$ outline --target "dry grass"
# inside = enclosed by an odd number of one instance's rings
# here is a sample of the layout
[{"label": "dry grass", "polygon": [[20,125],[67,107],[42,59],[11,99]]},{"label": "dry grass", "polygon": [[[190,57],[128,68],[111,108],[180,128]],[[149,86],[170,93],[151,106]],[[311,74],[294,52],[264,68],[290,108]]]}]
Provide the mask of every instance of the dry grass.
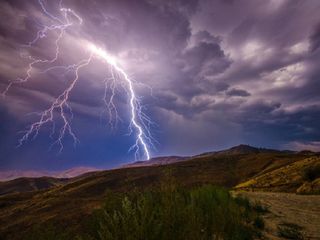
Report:
[{"label": "dry grass", "polygon": [[238,184],[262,173],[267,173],[280,167],[289,165],[306,157],[302,154],[297,154],[267,151],[267,152],[250,153],[246,154],[221,155],[217,156],[208,154],[196,157],[187,161],[175,163],[168,166],[141,167],[125,169],[121,169],[92,173],[65,185],[59,186],[44,190],[20,194],[11,194],[0,197],[0,233],[10,239],[19,239],[19,235],[24,234],[33,226],[40,223],[42,224],[53,223],[75,231],[80,231],[85,230],[86,222],[86,216],[90,215],[93,210],[99,208],[107,195],[108,191],[125,192],[133,188],[145,188],[156,186],[163,177],[169,167],[172,175],[181,186],[190,187],[206,184],[213,184],[228,187],[232,187]]},{"label": "dry grass", "polygon": [[[290,192],[295,192],[307,194],[314,194],[318,193],[318,189],[320,188],[319,181],[315,178],[319,175],[315,175],[318,173],[312,170],[317,169],[313,167],[318,165],[320,162],[320,157],[316,156],[312,156],[292,163],[274,170],[257,176],[247,181],[237,185],[234,189],[243,190],[255,191]],[[305,186],[302,188],[300,187]]]}]

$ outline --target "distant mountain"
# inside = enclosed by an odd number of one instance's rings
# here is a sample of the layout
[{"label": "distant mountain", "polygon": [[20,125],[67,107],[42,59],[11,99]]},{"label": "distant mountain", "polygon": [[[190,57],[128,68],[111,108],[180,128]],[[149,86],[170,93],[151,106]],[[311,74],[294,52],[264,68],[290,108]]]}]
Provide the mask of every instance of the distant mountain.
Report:
[{"label": "distant mountain", "polygon": [[[232,147],[228,149],[219,151],[209,152],[204,153],[199,155],[199,156],[212,155],[220,155],[220,156],[224,155],[228,155],[247,154],[267,153],[272,153],[283,152],[283,151],[271,149],[261,148],[254,147],[249,145],[241,144],[240,145]],[[290,151],[289,151],[288,153],[294,153]]]},{"label": "distant mountain", "polygon": [[[209,184],[232,188],[236,186],[249,189],[258,188],[264,188],[268,190],[278,190],[292,192],[301,187],[300,192],[308,193],[309,189],[317,189],[319,178],[302,186],[300,171],[320,162],[320,157],[309,152],[295,152],[256,148],[246,145],[240,145],[226,150],[202,154],[192,157],[163,157],[152,159],[147,162],[137,162],[122,168],[89,173],[69,179],[36,178],[38,179],[21,178],[0,184],[0,232],[5,238],[10,240],[21,239],[22,235],[26,234],[31,230],[30,226],[40,225],[61,223],[75,233],[85,230],[88,224],[86,217],[95,209],[101,207],[104,203],[109,191],[126,192],[133,188],[144,189],[157,186],[161,182],[173,180],[177,184],[187,187]],[[168,177],[167,164],[171,164]],[[286,179],[292,179],[293,185],[290,180],[287,184]],[[3,194],[5,193],[17,193],[15,194]]]},{"label": "distant mountain", "polygon": [[74,167],[76,168],[72,168],[59,173],[60,172],[56,172],[52,177],[61,178],[71,178],[82,175],[83,174],[91,172],[101,171],[103,169],[99,169],[91,167]]},{"label": "distant mountain", "polygon": [[23,178],[19,178],[12,180],[4,182],[0,182],[0,196],[6,194],[18,193],[27,192],[46,189],[56,186],[59,186],[67,182],[68,179],[57,178],[49,177],[45,177],[31,178],[21,177]]},{"label": "distant mountain", "polygon": [[149,160],[145,161],[138,161],[121,166],[121,168],[127,168],[138,167],[149,166],[153,166],[166,165],[178,162],[183,161],[190,159],[190,157],[171,156],[166,156],[168,157],[159,157],[153,158]]},{"label": "distant mountain", "polygon": [[[201,156],[224,156],[242,154],[250,154],[265,153],[269,152],[272,153],[281,152],[285,152],[285,151],[271,150],[273,149],[258,148],[251,146],[242,144],[231,148],[220,151],[207,152],[199,155],[191,156],[172,156],[158,157],[145,161],[138,161],[123,165],[119,168],[129,168],[136,167],[153,166],[166,165],[188,160],[194,158]],[[101,169],[94,168],[90,167],[77,167],[62,171],[47,171],[25,170],[16,170],[0,171],[0,181],[7,181],[23,177],[28,178],[50,177],[57,178],[72,178],[90,172],[101,171]],[[315,153],[308,151],[304,151],[300,154],[307,154],[311,155]],[[295,153],[290,151],[286,151],[288,153]]]},{"label": "distant mountain", "polygon": [[248,154],[252,153],[269,152],[277,152],[277,150],[274,150],[262,148],[258,148],[248,145],[241,144],[241,145],[236,146],[229,149],[223,151],[219,151],[218,153],[222,153],[237,154]]},{"label": "distant mountain", "polygon": [[123,165],[120,167],[123,168],[139,167],[148,166],[155,166],[172,164],[178,162],[184,161],[201,156],[226,156],[230,155],[247,154],[268,153],[273,153],[282,152],[278,150],[277,150],[261,148],[258,148],[248,145],[241,144],[241,145],[236,146],[229,149],[218,151],[208,152],[193,156],[184,157],[178,156],[174,156],[158,157],[145,161],[138,161]]},{"label": "distant mountain", "polygon": [[19,178],[36,178],[43,177],[64,178],[72,178],[89,172],[100,171],[101,169],[94,168],[90,167],[76,167],[67,170],[61,171],[46,171],[26,170],[16,170],[0,171],[0,182],[3,181],[7,181]]}]

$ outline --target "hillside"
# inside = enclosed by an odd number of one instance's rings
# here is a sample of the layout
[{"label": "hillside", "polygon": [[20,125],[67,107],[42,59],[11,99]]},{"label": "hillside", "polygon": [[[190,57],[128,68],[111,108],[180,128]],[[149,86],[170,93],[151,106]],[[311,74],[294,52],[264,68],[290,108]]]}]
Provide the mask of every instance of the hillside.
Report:
[{"label": "hillside", "polygon": [[55,186],[59,186],[67,182],[69,180],[67,179],[61,179],[49,177],[41,177],[39,178],[18,178],[10,181],[4,182],[0,182],[0,195],[25,192],[47,189]]},{"label": "hillside", "polygon": [[[121,166],[120,169],[127,168],[165,166],[169,165],[178,168],[180,162],[185,169],[181,173],[183,177],[186,171],[188,175],[203,172],[201,179],[192,179],[192,183],[196,181],[201,182],[206,181],[230,187],[234,185],[237,182],[241,182],[243,177],[247,176],[246,172],[255,169],[255,165],[259,166],[255,171],[248,174],[249,177],[259,173],[260,174],[277,168],[305,156],[309,156],[311,154],[302,152],[295,155],[293,152],[286,152],[252,147],[247,145],[240,145],[226,150],[207,153],[202,154],[191,157],[181,157],[175,156],[154,158],[148,161],[140,161]],[[64,178],[61,180],[50,177],[36,178],[22,178],[16,181],[0,182],[0,195],[5,193],[26,192],[36,190],[42,190],[57,185],[61,185],[70,182],[76,181],[80,179],[88,177],[92,175],[97,176],[96,172],[91,172],[95,169],[89,168],[80,168],[82,167],[60,172],[52,172],[52,175],[58,178]],[[235,176],[240,173],[234,174],[235,170],[232,166],[236,164],[240,164],[244,165],[244,172],[243,176]],[[221,172],[211,172],[221,165]],[[254,165],[247,169],[246,166],[249,162]],[[188,169],[196,169],[195,173],[189,172]],[[218,179],[210,179],[210,175],[214,175]],[[44,183],[48,178],[48,183],[44,185]],[[272,155],[276,157],[276,159],[272,159]],[[70,178],[67,182],[66,178]],[[220,159],[222,162],[218,163]]]},{"label": "hillside", "polygon": [[123,165],[122,168],[138,167],[149,166],[162,165],[166,165],[178,162],[183,161],[190,159],[190,157],[171,156],[167,156],[169,157],[159,157],[153,158],[149,160],[143,161],[135,161],[135,162]]},{"label": "hillside", "polygon": [[61,171],[47,171],[27,170],[14,170],[0,171],[0,182],[14,180],[14,179],[23,178],[38,178],[42,177],[63,178],[71,178],[90,172],[102,170],[100,169],[89,167],[75,167],[73,168]]},{"label": "hillside", "polygon": [[312,194],[313,193],[320,193],[320,156],[313,156],[291,163],[287,165],[271,171],[264,173],[263,172],[257,176],[247,181],[236,186],[235,188],[239,190],[253,191],[292,192]]},{"label": "hillside", "polygon": [[[222,157],[241,154],[246,154],[269,153],[280,153],[281,151],[269,149],[262,148],[258,148],[251,146],[243,144],[224,150],[218,151],[208,152],[197,155],[187,157],[175,156],[169,156],[152,158],[152,159],[144,161],[137,161],[127,164],[121,166],[125,168],[132,167],[153,166],[158,165],[166,165],[188,160],[200,157],[215,157],[222,156]],[[303,155],[308,154],[312,154],[314,153],[307,151],[309,152],[302,152]],[[295,152],[290,152],[293,153]]]},{"label": "hillside", "polygon": [[165,179],[168,174],[180,185],[188,187],[210,183],[211,184],[228,187],[232,187],[262,173],[266,173],[306,158],[303,153],[293,153],[287,152],[258,150],[253,152],[246,152],[238,151],[231,153],[227,151],[225,154],[216,153],[200,155],[193,157],[188,160],[176,162],[169,165],[158,165],[145,167],[123,168],[106,171],[96,172],[91,173],[77,179],[73,179],[70,183],[54,186],[46,190],[36,191],[18,194],[8,194],[0,197],[0,232],[11,239],[17,239],[16,233],[16,229],[20,228],[20,234],[26,231],[32,226],[39,224],[53,223],[79,231],[85,231],[86,220],[86,216],[90,215],[93,210],[101,206],[110,191],[124,192],[134,188],[145,188],[157,185],[161,179]]}]

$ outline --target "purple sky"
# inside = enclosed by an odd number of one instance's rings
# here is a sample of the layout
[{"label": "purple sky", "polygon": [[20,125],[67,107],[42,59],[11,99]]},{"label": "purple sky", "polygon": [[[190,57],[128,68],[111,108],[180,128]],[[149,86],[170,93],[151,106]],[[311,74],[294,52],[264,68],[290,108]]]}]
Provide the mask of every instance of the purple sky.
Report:
[{"label": "purple sky", "polygon": [[[63,0],[63,6],[71,8],[83,18],[83,24],[67,30],[61,44],[60,64],[71,63],[85,57],[84,43],[90,41],[103,48],[117,58],[123,67],[139,83],[135,86],[147,113],[156,124],[151,128],[157,142],[151,156],[168,155],[189,155],[224,148],[243,143],[264,147],[299,150],[304,149],[320,151],[320,16],[320,0],[280,0],[121,0],[71,1]],[[29,82],[14,85],[0,103],[0,169],[61,169],[79,165],[88,165],[98,167],[109,167],[133,160],[135,154],[127,152],[135,137],[128,135],[127,95],[119,92],[116,99],[120,115],[124,120],[115,131],[111,131],[106,118],[102,117],[103,103],[101,96],[103,92],[103,77],[106,71],[103,64],[98,62],[82,70],[80,78],[70,98],[70,103],[74,112],[73,128],[81,142],[75,149],[68,135],[64,140],[65,148],[61,154],[57,154],[57,149],[50,150],[50,126],[44,126],[37,138],[26,143],[19,148],[15,147],[24,129],[39,117],[28,113],[44,111],[62,91],[66,81],[57,70],[41,75],[42,64],[36,65]],[[46,59],[54,54],[53,36],[49,35],[32,48],[22,47],[34,38],[38,30],[51,22],[43,12],[37,0],[5,0],[0,2],[0,92],[4,91],[9,81],[25,75],[30,60],[20,56],[30,54]],[[43,1],[52,14],[59,14],[59,1]],[[152,94],[146,85],[152,87]]]}]

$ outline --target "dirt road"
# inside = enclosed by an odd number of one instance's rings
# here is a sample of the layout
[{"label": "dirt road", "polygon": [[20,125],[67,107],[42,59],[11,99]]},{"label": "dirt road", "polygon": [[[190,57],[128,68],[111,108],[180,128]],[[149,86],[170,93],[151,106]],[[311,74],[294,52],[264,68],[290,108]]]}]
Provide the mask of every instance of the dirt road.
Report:
[{"label": "dirt road", "polygon": [[[292,226],[296,226],[301,233],[304,239],[320,239],[320,195],[299,195],[288,193],[277,193],[255,192],[246,192],[240,194],[247,196],[252,201],[257,201],[269,208],[269,213],[265,214],[263,217],[265,221],[265,230],[264,234],[267,239],[286,239],[283,237],[279,237],[279,228],[285,224]],[[303,238],[295,238],[299,240]]]}]

